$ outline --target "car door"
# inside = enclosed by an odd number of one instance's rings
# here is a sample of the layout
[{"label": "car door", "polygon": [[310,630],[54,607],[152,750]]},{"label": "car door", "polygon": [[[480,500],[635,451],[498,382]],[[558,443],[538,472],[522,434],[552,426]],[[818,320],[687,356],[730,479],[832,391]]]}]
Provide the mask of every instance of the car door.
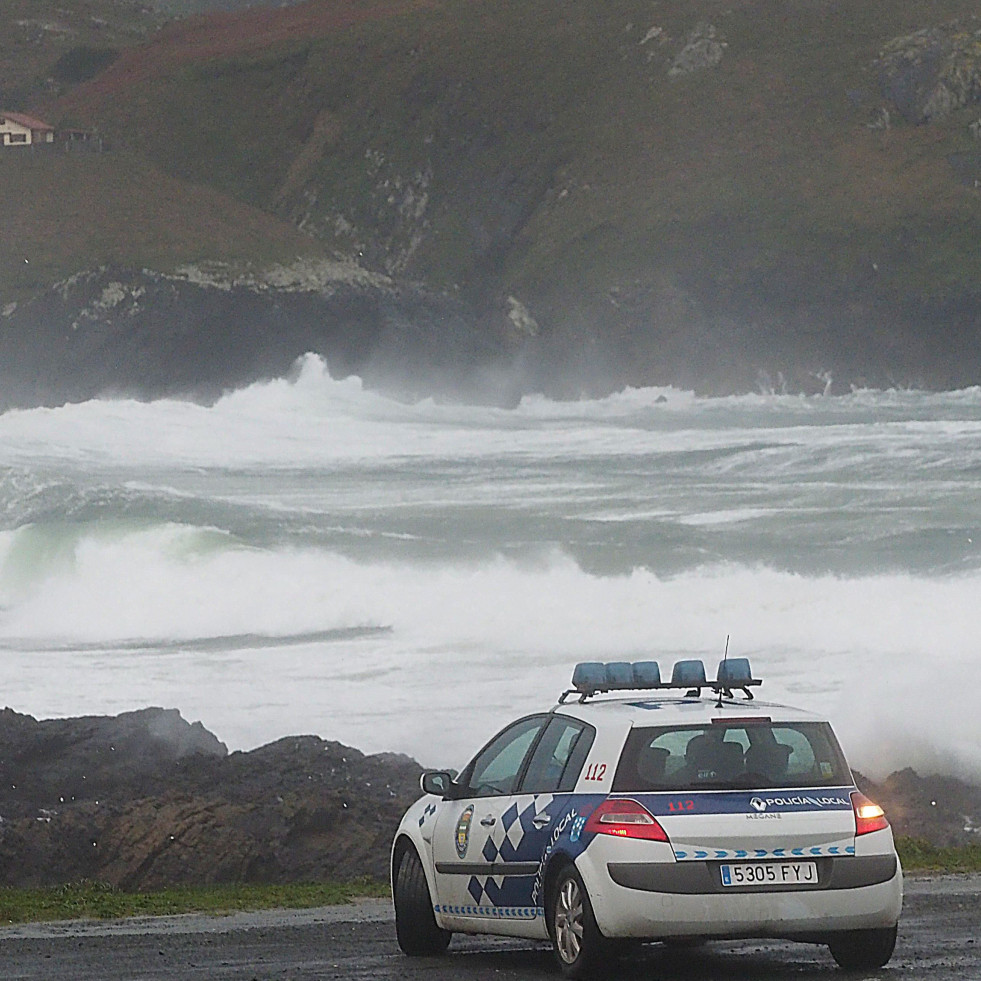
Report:
[{"label": "car door", "polygon": [[[460,775],[456,799],[443,801],[440,806],[433,835],[433,846],[438,910],[445,925],[452,929],[497,931],[494,924],[519,915],[503,894],[502,846],[507,837],[506,814],[515,802],[515,793],[527,759],[548,721],[548,715],[536,715],[519,720],[506,728],[487,744]],[[506,918],[505,909],[512,911]],[[511,871],[522,871],[512,866]]]},{"label": "car door", "polygon": [[509,840],[502,848],[503,856],[523,863],[533,861],[536,867],[534,876],[514,877],[510,889],[511,898],[536,909],[539,917],[544,917],[543,877],[545,861],[560,838],[574,835],[580,799],[573,794],[581,771],[593,743],[595,730],[584,722],[560,715],[553,715],[536,746],[523,775],[512,809],[504,814],[504,824],[509,827]]},{"label": "car door", "polygon": [[[457,818],[458,825],[471,825],[467,831],[477,847],[471,861],[464,861],[452,868],[437,858],[437,866],[447,876],[447,887],[462,897],[461,915],[490,921],[489,931],[524,936],[545,936],[541,890],[542,860],[555,829],[561,830],[568,810],[564,803],[577,778],[593,737],[591,728],[571,718],[555,716],[523,721],[530,726],[505,732],[478,757],[468,778],[471,792]],[[504,765],[504,758],[516,759],[532,725],[538,726],[513,783],[509,776],[514,764]],[[510,792],[478,796],[489,784]],[[503,770],[509,774],[506,789],[500,783]],[[442,852],[446,855],[445,835],[441,835]]]}]

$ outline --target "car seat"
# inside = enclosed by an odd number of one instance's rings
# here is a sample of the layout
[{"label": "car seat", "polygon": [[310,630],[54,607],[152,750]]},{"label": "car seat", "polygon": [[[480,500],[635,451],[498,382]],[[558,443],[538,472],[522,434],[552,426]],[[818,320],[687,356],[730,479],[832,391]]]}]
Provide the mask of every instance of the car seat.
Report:
[{"label": "car seat", "polygon": [[657,786],[662,784],[665,773],[667,759],[671,755],[667,749],[659,747],[647,746],[642,749],[637,759],[636,768],[642,786]]},{"label": "car seat", "polygon": [[753,744],[745,751],[745,768],[748,773],[755,773],[771,781],[778,780],[786,775],[789,758],[792,752],[792,747],[775,741],[768,743],[764,742]]}]

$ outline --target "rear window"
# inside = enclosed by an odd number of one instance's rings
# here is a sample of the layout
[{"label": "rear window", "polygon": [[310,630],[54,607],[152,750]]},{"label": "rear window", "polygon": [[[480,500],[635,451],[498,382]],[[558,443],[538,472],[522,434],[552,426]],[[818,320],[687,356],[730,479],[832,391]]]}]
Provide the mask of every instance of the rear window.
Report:
[{"label": "rear window", "polygon": [[677,727],[641,727],[632,730],[625,745],[612,787],[617,792],[711,789],[773,789],[802,787],[835,786],[852,783],[851,774],[828,723],[774,723],[754,721],[750,723],[732,723]]}]

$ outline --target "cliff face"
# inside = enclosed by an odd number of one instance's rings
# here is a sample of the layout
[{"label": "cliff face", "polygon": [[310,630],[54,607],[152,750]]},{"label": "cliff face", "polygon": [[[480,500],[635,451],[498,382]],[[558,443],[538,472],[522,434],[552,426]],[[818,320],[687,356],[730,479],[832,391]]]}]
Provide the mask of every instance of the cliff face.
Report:
[{"label": "cliff face", "polygon": [[513,400],[515,393],[499,380],[511,367],[519,347],[516,332],[480,325],[465,306],[453,298],[395,284],[347,266],[330,263],[275,270],[261,280],[232,278],[194,268],[169,276],[134,270],[104,269],[76,276],[26,303],[15,305],[0,316],[0,408],[63,404],[107,394],[145,398],[180,396],[212,402],[225,391],[259,379],[287,376],[296,359],[307,353],[321,354],[336,377],[356,373],[368,383],[411,397],[422,393],[497,402]]},{"label": "cliff face", "polygon": [[[225,392],[261,380],[289,375],[297,360],[309,352],[323,357],[333,377],[359,376],[369,386],[409,399],[424,397],[512,406],[528,391],[542,391],[559,398],[604,394],[625,384],[675,384],[709,394],[752,391],[837,395],[856,387],[958,388],[975,383],[981,356],[981,310],[969,300],[939,304],[848,306],[844,314],[831,303],[794,312],[777,324],[773,312],[755,308],[755,328],[740,327],[722,303],[701,303],[670,282],[655,296],[622,289],[616,295],[620,328],[599,317],[544,329],[522,302],[513,296],[489,309],[462,297],[402,283],[345,263],[313,261],[275,269],[259,278],[188,266],[175,275],[111,267],[81,274],[0,311],[0,410],[82,401],[104,395],[145,399],[177,396],[211,403]],[[615,339],[624,323],[634,324],[625,341]],[[653,308],[658,330],[644,326]],[[670,318],[683,314],[691,320],[681,327]]]}]

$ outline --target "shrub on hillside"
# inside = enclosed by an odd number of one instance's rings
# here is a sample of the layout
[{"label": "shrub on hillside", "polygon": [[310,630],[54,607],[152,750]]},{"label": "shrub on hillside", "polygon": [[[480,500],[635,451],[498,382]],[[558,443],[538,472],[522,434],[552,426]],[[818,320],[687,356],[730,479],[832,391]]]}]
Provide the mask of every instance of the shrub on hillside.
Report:
[{"label": "shrub on hillside", "polygon": [[64,53],[53,66],[52,73],[56,81],[69,84],[78,84],[93,77],[113,63],[119,55],[118,49],[81,45],[72,48]]}]

